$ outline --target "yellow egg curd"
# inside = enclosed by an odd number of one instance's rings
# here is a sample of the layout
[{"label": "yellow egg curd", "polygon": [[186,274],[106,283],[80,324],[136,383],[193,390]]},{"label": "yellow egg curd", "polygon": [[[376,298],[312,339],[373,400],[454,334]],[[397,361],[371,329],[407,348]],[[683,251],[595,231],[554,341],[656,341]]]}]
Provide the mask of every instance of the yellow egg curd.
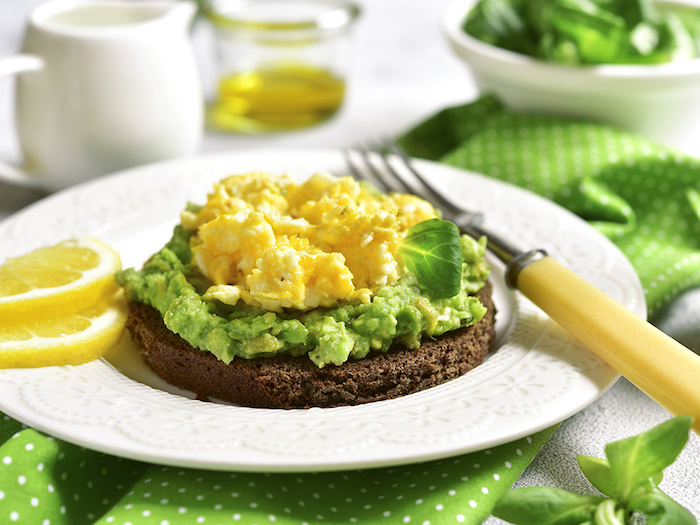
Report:
[{"label": "yellow egg curd", "polygon": [[301,184],[289,177],[256,172],[231,176],[217,183],[203,206],[196,211],[188,210],[180,214],[183,228],[191,232],[190,245],[193,255],[192,261],[213,284],[204,295],[205,300],[216,299],[230,306],[240,302],[278,312],[285,308],[304,310],[332,306],[340,301],[355,300],[367,303],[381,287],[394,284],[403,272],[398,252],[401,241],[410,227],[420,222],[438,216],[433,206],[418,197],[406,194],[383,194],[349,177],[337,178],[325,173],[317,173]]}]

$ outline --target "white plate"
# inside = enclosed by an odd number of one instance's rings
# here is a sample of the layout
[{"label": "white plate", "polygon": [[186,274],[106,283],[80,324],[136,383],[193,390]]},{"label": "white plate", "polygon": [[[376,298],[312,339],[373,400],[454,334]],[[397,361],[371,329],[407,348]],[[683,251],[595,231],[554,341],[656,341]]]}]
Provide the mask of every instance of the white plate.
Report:
[{"label": "white plate", "polygon": [[[198,401],[159,380],[141,363],[128,338],[105,358],[84,365],[0,371],[0,410],[30,426],[70,442],[115,455],[163,464],[222,470],[277,471],[314,471],[372,467],[415,462],[480,450],[526,436],[561,421],[586,407],[614,383],[618,375],[523,297],[505,288],[499,265],[494,268],[495,299],[497,307],[497,350],[480,366],[460,378],[422,392],[396,399],[353,407],[303,410],[257,409]],[[51,196],[0,223],[0,260],[77,235],[94,235],[113,245],[121,254],[125,266],[138,266],[167,240],[187,200],[202,203],[213,182],[229,174],[257,170],[306,177],[319,170],[344,172],[342,153],[332,150],[254,150],[223,155],[167,162],[126,171]],[[545,248],[549,253],[639,315],[645,316],[644,296],[636,273],[617,247],[579,218],[542,198],[502,182],[435,163],[419,162],[417,166],[461,204],[485,212],[487,226],[527,248]]]}]

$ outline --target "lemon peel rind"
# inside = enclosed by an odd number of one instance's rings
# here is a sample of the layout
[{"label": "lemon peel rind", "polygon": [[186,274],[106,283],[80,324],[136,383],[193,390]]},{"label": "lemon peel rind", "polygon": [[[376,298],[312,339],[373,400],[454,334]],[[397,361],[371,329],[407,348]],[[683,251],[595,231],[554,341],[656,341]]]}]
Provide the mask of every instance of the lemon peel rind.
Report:
[{"label": "lemon peel rind", "polygon": [[84,286],[63,293],[50,295],[50,294],[32,299],[18,300],[12,302],[0,303],[0,326],[9,326],[50,319],[78,312],[94,305],[117,292],[119,287],[114,280],[113,273],[103,278],[89,283]]},{"label": "lemon peel rind", "polygon": [[97,252],[100,256],[100,263],[94,268],[84,271],[80,279],[72,283],[58,287],[42,289],[35,289],[30,292],[12,296],[0,297],[0,326],[6,326],[25,323],[38,320],[43,320],[74,313],[94,305],[115,293],[119,288],[114,279],[114,273],[122,267],[119,254],[103,242],[91,237],[83,237],[74,240],[78,246],[89,248]]},{"label": "lemon peel rind", "polygon": [[127,314],[127,308],[122,296],[117,299],[109,299],[110,304],[105,313],[92,320],[91,326],[84,331],[74,334],[48,338],[36,337],[22,341],[11,341],[0,343],[0,369],[11,368],[35,368],[49,366],[74,365],[83,364],[101,357],[112,347],[118,343],[124,331]]}]

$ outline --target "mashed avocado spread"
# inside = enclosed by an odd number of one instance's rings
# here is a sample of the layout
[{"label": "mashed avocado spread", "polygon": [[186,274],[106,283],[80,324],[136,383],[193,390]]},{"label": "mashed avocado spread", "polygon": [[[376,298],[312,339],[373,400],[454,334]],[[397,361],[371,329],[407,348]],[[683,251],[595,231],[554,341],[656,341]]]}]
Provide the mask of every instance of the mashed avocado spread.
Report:
[{"label": "mashed avocado spread", "polygon": [[166,327],[200,350],[208,351],[227,364],[236,357],[247,359],[280,355],[307,355],[319,368],[365,357],[371,350],[385,352],[396,342],[410,348],[418,348],[422,337],[436,336],[478,322],[487,310],[474,295],[485,285],[490,269],[484,258],[487,240],[454,234],[455,276],[459,273],[459,252],[461,247],[461,286],[457,294],[445,299],[437,294],[402,262],[400,253],[401,241],[411,227],[436,217],[437,213],[428,202],[406,194],[380,194],[347,177],[337,179],[318,173],[301,185],[287,178],[258,173],[230,177],[217,184],[204,206],[188,205],[170,241],[139,270],[129,269],[116,273],[117,282],[123,286],[128,300],[148,304],[160,312]]},{"label": "mashed avocado spread", "polygon": [[393,285],[382,287],[369,303],[356,302],[305,311],[289,310],[273,312],[242,303],[231,306],[215,301],[207,302],[201,298],[210,284],[190,262],[189,232],[177,225],[171,240],[138,271],[132,268],[117,273],[117,282],[125,288],[128,300],[149,304],[160,312],[167,327],[195,347],[213,353],[219,360],[229,363],[234,357],[253,358],[287,353],[294,355],[306,354],[319,368],[329,364],[339,365],[351,358],[362,358],[372,350],[385,351],[396,341],[410,348],[417,348],[423,335],[434,336],[479,322],[487,310],[473,294],[482,288],[490,271],[484,259],[485,237],[477,241],[466,235],[461,238],[463,260],[462,291],[452,298],[442,299],[421,288],[414,273],[407,272]]}]

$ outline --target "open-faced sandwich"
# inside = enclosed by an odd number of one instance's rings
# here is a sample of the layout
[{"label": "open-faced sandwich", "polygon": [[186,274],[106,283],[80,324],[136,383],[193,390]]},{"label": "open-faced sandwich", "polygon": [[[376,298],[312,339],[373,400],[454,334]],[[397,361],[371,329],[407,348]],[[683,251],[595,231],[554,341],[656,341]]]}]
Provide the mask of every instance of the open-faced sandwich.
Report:
[{"label": "open-faced sandwich", "polygon": [[494,313],[484,241],[459,234],[454,224],[440,220],[432,204],[408,194],[384,194],[349,177],[337,178],[319,172],[301,184],[286,176],[251,173],[231,176],[217,183],[203,205],[188,204],[170,241],[139,270],[128,269],[118,273],[117,280],[124,287],[129,303],[128,328],[147,366],[169,383],[196,393],[200,399],[214,398],[246,406],[282,408],[351,405],[398,397],[454,379],[481,363],[494,343]]}]

